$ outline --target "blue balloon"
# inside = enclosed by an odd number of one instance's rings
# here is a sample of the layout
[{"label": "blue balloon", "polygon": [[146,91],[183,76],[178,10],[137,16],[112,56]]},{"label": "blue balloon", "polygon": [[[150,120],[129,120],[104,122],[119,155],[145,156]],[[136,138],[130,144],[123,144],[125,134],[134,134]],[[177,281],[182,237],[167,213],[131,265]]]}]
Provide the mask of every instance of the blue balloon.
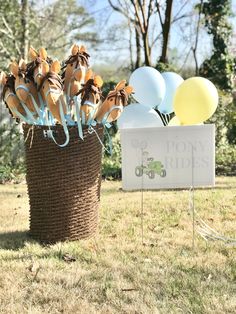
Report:
[{"label": "blue balloon", "polygon": [[136,128],[160,127],[164,126],[162,121],[160,117],[154,109],[150,108],[149,107],[142,104],[135,103],[129,105],[125,107],[123,112],[120,117],[117,121],[119,129]]},{"label": "blue balloon", "polygon": [[182,77],[179,75],[173,72],[165,72],[161,74],[165,82],[166,88],[165,95],[163,100],[159,106],[158,105],[158,110],[162,113],[168,114],[174,111],[173,104],[174,95],[176,90],[183,81],[184,81]]},{"label": "blue balloon", "polygon": [[163,78],[160,72],[159,72],[154,68],[146,66],[137,69],[132,73],[129,81],[129,85],[130,85],[134,88],[134,92],[133,96],[136,101],[142,104],[144,104],[150,108],[154,108],[159,105],[160,105],[164,97],[165,93],[165,83]]}]

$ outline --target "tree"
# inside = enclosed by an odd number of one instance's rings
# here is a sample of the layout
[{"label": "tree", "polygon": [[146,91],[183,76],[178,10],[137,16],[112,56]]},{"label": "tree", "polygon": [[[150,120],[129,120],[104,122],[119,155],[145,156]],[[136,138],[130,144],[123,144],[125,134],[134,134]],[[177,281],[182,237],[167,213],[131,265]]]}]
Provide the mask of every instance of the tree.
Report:
[{"label": "tree", "polygon": [[10,59],[21,57],[27,59],[29,47],[31,45],[37,48],[43,46],[47,48],[49,53],[53,54],[54,57],[63,58],[65,54],[66,49],[71,45],[73,41],[84,41],[93,43],[98,41],[98,35],[89,28],[94,24],[94,20],[82,6],[77,5],[76,0],[60,0],[55,1],[49,5],[39,4],[32,0],[23,0],[19,1],[15,0],[0,0],[0,69],[6,70],[8,64]]},{"label": "tree", "polygon": [[96,43],[99,41],[97,32],[91,31],[91,27],[94,23],[94,19],[88,13],[83,6],[78,5],[76,0],[58,0],[46,6],[42,6],[35,22],[37,26],[37,33],[35,46],[43,46],[47,48],[49,54],[58,58],[63,58],[70,45],[75,41],[85,41],[91,43]]},{"label": "tree", "polygon": [[130,22],[131,22],[135,29],[135,36],[136,50],[137,56],[135,66],[140,66],[141,62],[140,45],[141,40],[144,54],[144,64],[150,67],[151,63],[151,45],[149,35],[150,24],[150,20],[154,13],[154,0],[147,0],[149,1],[143,0],[118,0],[118,3],[116,5],[113,0],[108,0],[109,3],[114,10],[120,13]]},{"label": "tree", "polygon": [[[134,62],[132,58],[131,66],[132,64],[135,69],[143,64],[148,66],[156,63],[153,56],[155,51],[155,58],[159,63],[168,64],[168,57],[171,28],[173,24],[182,19],[189,16],[189,13],[183,13],[183,10],[189,2],[189,0],[183,0],[179,1],[180,5],[175,15],[172,14],[174,1],[172,0],[108,0],[112,8],[123,15],[127,22],[129,32],[132,33],[129,37],[131,42],[135,47],[136,57]],[[161,47],[160,57],[156,58],[156,51],[158,50],[158,46]],[[134,50],[130,49],[132,56],[135,55]],[[133,33],[130,25],[132,25],[134,30]],[[157,44],[160,40],[161,44]]]},{"label": "tree", "polygon": [[16,0],[1,0],[0,3],[0,69],[6,70],[8,62],[10,58],[21,54],[20,46],[21,34],[21,26],[20,19],[21,21],[20,12],[20,3]]},{"label": "tree", "polygon": [[203,8],[203,0],[200,0],[200,2],[197,6],[196,4],[196,8],[198,11],[198,16],[196,28],[196,33],[195,40],[194,44],[191,49],[192,49],[195,65],[195,75],[198,76],[199,74],[199,66],[197,56],[197,51],[199,40],[199,34],[201,22],[201,16]]},{"label": "tree", "polygon": [[213,39],[213,50],[212,54],[210,58],[205,60],[200,69],[200,74],[208,78],[223,90],[232,90],[233,84],[233,76],[235,68],[235,62],[229,51],[230,40],[232,33],[232,27],[228,20],[228,19],[231,14],[231,0],[209,0],[203,2],[203,6],[202,11],[204,15],[205,23],[205,27],[207,28],[208,34],[212,35]]},{"label": "tree", "polygon": [[168,47],[169,37],[170,33],[171,21],[172,12],[173,0],[166,0],[164,19],[164,22],[160,11],[160,5],[158,1],[156,1],[156,5],[158,14],[159,16],[160,22],[162,29],[162,38],[163,36],[162,45],[162,49],[161,53],[160,62],[164,63],[168,63],[167,53]]},{"label": "tree", "polygon": [[23,59],[27,60],[29,48],[29,1],[27,0],[21,0],[21,24],[22,30],[21,49],[21,55]]}]

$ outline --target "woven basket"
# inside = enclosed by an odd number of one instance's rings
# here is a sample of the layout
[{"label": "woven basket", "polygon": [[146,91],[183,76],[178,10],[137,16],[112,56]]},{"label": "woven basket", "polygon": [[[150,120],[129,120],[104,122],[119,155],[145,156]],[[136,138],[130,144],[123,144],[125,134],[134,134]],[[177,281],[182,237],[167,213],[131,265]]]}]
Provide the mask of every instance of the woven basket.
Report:
[{"label": "woven basket", "polygon": [[[46,243],[54,243],[58,241],[74,240],[91,237],[96,231],[98,223],[98,210],[100,198],[102,146],[95,133],[89,134],[88,129],[84,129],[84,142],[78,138],[78,132],[76,127],[69,127],[70,141],[66,147],[62,148],[58,147],[52,140],[44,137],[44,131],[49,128],[42,126],[34,126],[24,125],[24,131],[26,158],[27,173],[26,177],[30,204],[30,235],[41,242]],[[63,128],[59,125],[51,127],[58,143],[63,143],[65,139]],[[95,129],[100,138],[103,139],[103,128],[99,125]]]}]

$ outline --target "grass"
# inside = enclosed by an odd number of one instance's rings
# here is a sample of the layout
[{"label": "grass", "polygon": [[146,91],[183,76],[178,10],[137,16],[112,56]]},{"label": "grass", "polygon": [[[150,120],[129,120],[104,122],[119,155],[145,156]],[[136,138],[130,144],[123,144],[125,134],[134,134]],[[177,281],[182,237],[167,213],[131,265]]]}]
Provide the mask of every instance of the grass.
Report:
[{"label": "grass", "polygon": [[[144,192],[144,246],[141,237],[140,192],[122,192],[120,182],[103,182],[101,194],[100,227],[98,235],[93,239],[69,243],[61,243],[51,246],[43,246],[27,237],[29,208],[25,184],[0,186],[0,313],[148,313],[235,313],[236,305],[236,248],[220,242],[206,242],[199,237],[196,238],[195,249],[192,249],[192,226],[189,211],[189,192],[185,190]],[[216,188],[195,190],[195,202],[198,213],[213,228],[230,237],[236,237],[235,227],[236,213],[236,177],[222,177],[217,179]],[[75,258],[75,262],[68,263],[61,258],[67,253]]]}]

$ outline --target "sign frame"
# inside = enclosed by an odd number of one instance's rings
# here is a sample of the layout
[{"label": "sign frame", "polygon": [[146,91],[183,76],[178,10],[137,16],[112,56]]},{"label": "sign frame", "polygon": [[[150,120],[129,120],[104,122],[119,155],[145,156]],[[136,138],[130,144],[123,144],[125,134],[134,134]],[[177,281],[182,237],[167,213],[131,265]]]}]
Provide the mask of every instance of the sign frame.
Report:
[{"label": "sign frame", "polygon": [[[215,124],[204,124],[206,125],[179,126],[120,129],[121,139],[122,161],[122,186],[123,190],[150,190],[188,188],[192,187],[215,186]],[[157,154],[162,158],[156,158]],[[147,159],[151,160],[148,165]],[[134,156],[136,151],[137,158]],[[132,168],[136,165],[135,170]],[[137,166],[137,160],[139,161]]]}]

